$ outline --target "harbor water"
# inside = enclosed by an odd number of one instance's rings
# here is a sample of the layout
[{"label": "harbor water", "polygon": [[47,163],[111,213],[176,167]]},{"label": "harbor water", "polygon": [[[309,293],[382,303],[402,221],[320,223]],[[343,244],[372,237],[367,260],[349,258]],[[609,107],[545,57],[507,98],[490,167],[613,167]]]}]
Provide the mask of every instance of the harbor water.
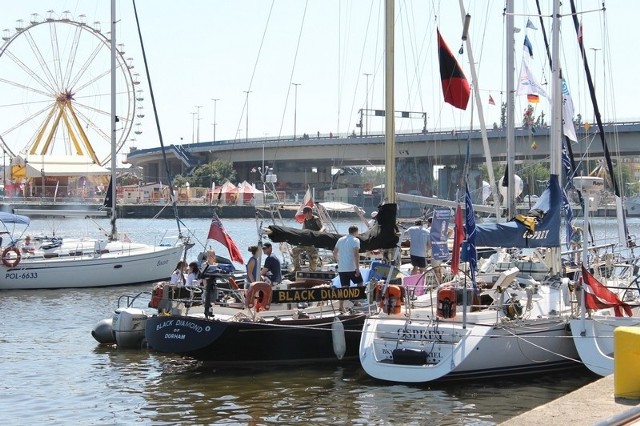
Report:
[{"label": "harbor water", "polygon": [[[597,379],[582,367],[560,374],[506,379],[413,385],[386,383],[369,378],[357,363],[320,366],[316,365],[267,368],[257,365],[252,369],[215,369],[187,359],[146,350],[122,350],[98,344],[89,333],[97,322],[112,315],[119,296],[151,289],[150,284],[125,287],[65,290],[0,291],[0,377],[0,411],[2,424],[241,424],[376,424],[489,425],[496,424],[550,401]],[[164,235],[177,235],[176,221],[166,219],[158,220],[123,219],[118,221],[119,230],[134,240],[157,243]],[[99,236],[96,225],[83,219],[35,219],[28,233],[67,236],[89,235]],[[252,219],[223,219],[224,226],[245,255],[247,246],[257,242],[256,221]],[[190,230],[203,243],[211,222],[206,219],[189,219],[181,225],[183,234]],[[338,220],[338,228],[342,233],[353,220]],[[215,241],[212,246],[221,256],[228,253]],[[640,223],[636,220],[629,226],[638,229]],[[195,258],[198,246],[189,254]]]}]

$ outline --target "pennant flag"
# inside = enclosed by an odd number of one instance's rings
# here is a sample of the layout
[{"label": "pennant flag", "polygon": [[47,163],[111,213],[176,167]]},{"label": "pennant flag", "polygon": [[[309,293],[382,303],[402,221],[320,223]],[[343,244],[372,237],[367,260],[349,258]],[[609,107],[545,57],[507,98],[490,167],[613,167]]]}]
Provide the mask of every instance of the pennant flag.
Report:
[{"label": "pennant flag", "polygon": [[537,26],[536,28],[535,26],[529,18],[526,25],[526,27],[534,30],[537,30]]},{"label": "pennant flag", "polygon": [[467,238],[466,253],[465,257],[469,263],[470,270],[470,274],[474,291],[477,292],[476,274],[477,266],[477,259],[476,242],[477,229],[475,221],[475,214],[473,208],[471,196],[467,184],[465,187],[465,207],[466,211],[465,222],[465,227]]},{"label": "pennant flag", "polygon": [[451,264],[451,271],[454,276],[458,274],[459,270],[460,256],[460,252],[461,246],[465,236],[462,214],[462,210],[459,204],[456,209],[455,217],[454,222],[454,233],[453,248]]},{"label": "pennant flag", "polygon": [[533,56],[533,50],[532,45],[528,37],[528,36],[525,35],[524,42],[524,46],[527,50],[531,59]]},{"label": "pennant flag", "polygon": [[[538,81],[536,79],[531,72],[524,58],[523,57],[521,68],[518,85],[516,93],[518,95],[538,95],[550,99],[549,97]],[[529,100],[530,103],[535,101]]]},{"label": "pennant flag", "polygon": [[313,207],[314,203],[314,201],[311,197],[311,193],[310,188],[307,188],[303,201],[301,205],[297,211],[295,215],[295,220],[299,223],[303,223],[304,219],[303,208],[307,206],[309,207]]},{"label": "pennant flag", "polygon": [[562,77],[561,87],[562,85],[563,107],[563,134],[572,141],[577,142],[578,140],[573,120],[574,114],[574,107],[570,93],[565,79]]},{"label": "pennant flag", "polygon": [[587,270],[583,264],[582,268],[583,290],[585,293],[585,307],[592,310],[613,307],[616,317],[621,317],[625,314],[630,317],[632,316],[632,311],[630,306],[619,299],[615,293],[614,293],[601,283],[591,274]]},{"label": "pennant flag", "polygon": [[539,103],[539,96],[536,94],[527,94],[527,99],[529,103]]},{"label": "pennant flag", "polygon": [[240,263],[244,263],[241,253],[235,243],[232,239],[224,229],[222,223],[216,213],[214,211],[207,239],[212,239],[218,241],[228,249],[231,259],[235,261]]},{"label": "pennant flag", "polygon": [[508,164],[505,168],[504,173],[501,184],[504,187],[509,187],[509,175]]},{"label": "pennant flag", "polygon": [[489,101],[488,101],[490,105],[495,105],[495,102],[491,95],[489,97]]},{"label": "pennant flag", "polygon": [[469,84],[462,70],[448,47],[437,29],[439,63],[444,100],[448,103],[459,109],[466,110],[471,93]]}]

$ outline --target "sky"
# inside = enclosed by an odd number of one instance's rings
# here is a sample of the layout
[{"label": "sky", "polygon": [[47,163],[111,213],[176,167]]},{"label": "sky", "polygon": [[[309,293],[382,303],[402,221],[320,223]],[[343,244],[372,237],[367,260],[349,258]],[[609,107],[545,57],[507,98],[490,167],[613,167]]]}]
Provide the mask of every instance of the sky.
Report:
[{"label": "sky", "polygon": [[[179,2],[164,0],[138,0],[136,4],[164,145],[207,141],[216,140],[314,135],[358,133],[359,109],[384,109],[384,0],[191,0]],[[441,33],[471,82],[470,62],[466,52],[459,54],[462,29],[461,12],[457,1],[396,0],[395,91],[395,111],[410,111],[413,118],[396,120],[396,132],[414,132],[423,129],[422,113],[427,113],[427,131],[479,128],[477,107],[461,111],[443,102],[437,59],[436,27]],[[629,77],[639,70],[632,40],[640,3],[621,0],[606,1],[606,15],[600,12],[602,0],[584,0],[580,2],[587,55],[594,77],[604,121],[639,121],[637,86]],[[468,0],[462,2],[472,17],[469,32],[486,126],[500,121],[500,103],[506,101],[504,1]],[[160,145],[131,1],[117,0],[117,42],[124,44],[124,57],[133,59],[134,72],[140,74],[140,84],[135,87],[137,102],[135,108],[144,107],[144,118],[133,116],[133,131],[122,149],[156,147]],[[17,19],[27,23],[36,12],[38,21],[49,15],[81,20],[107,34],[110,20],[109,0],[23,0],[4,4],[0,25],[3,35],[13,34]],[[14,76],[16,62],[6,50],[0,57],[0,134],[14,152],[21,150],[29,133],[17,136],[23,118],[15,111],[33,111],[26,105],[31,98],[20,85],[25,76]],[[516,1],[515,26],[522,30],[515,34],[515,80],[519,74],[525,34],[530,38],[535,56],[526,60],[540,83],[545,85],[550,73],[534,2]],[[593,114],[575,40],[575,31],[569,17],[563,18],[561,61],[576,108],[586,121],[592,121]],[[384,131],[381,117],[364,117],[364,127],[370,134]],[[32,42],[44,51],[53,49],[49,37],[42,31]],[[527,100],[516,98],[516,122],[520,122]],[[21,51],[10,52],[17,57],[30,55],[26,35]],[[550,113],[545,100],[536,106],[536,113]],[[550,15],[551,1],[541,1],[544,15]],[[569,1],[564,1],[563,15],[569,14]],[[539,30],[525,28],[529,18]],[[105,122],[97,119],[95,128],[104,128]],[[547,33],[552,28],[546,18]],[[70,36],[62,42],[72,44]],[[496,105],[489,105],[490,96]]]}]

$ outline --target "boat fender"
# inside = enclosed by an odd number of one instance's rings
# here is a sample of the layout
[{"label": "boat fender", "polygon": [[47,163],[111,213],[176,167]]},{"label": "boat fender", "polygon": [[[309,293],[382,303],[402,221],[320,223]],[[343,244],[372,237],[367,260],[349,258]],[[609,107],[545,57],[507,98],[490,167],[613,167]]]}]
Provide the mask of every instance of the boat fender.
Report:
[{"label": "boat fender", "polygon": [[571,289],[569,283],[569,278],[565,277],[563,277],[561,281],[561,286],[562,296],[565,306],[569,307],[572,303],[571,296]]},{"label": "boat fender", "polygon": [[98,322],[91,331],[91,335],[93,336],[95,340],[101,344],[115,344],[116,342],[115,337],[113,333],[112,318],[107,318]]},{"label": "boat fender", "polygon": [[447,319],[450,318],[455,318],[456,314],[456,310],[457,296],[455,289],[450,285],[443,285],[438,289],[437,296],[437,311],[436,313],[438,317]]},{"label": "boat fender", "polygon": [[[2,262],[5,266],[10,268],[14,267],[18,265],[21,259],[21,254],[19,249],[15,247],[6,247],[2,253]],[[8,256],[10,252],[15,253],[15,257],[10,257]]]},{"label": "boat fender", "polygon": [[332,326],[332,333],[333,349],[337,359],[341,360],[344,356],[346,352],[346,343],[344,326],[338,317],[335,317]]},{"label": "boat fender", "polygon": [[254,282],[248,290],[245,299],[245,307],[250,309],[255,308],[256,312],[263,310],[269,310],[271,302],[272,294],[272,289],[271,285],[265,282]]}]

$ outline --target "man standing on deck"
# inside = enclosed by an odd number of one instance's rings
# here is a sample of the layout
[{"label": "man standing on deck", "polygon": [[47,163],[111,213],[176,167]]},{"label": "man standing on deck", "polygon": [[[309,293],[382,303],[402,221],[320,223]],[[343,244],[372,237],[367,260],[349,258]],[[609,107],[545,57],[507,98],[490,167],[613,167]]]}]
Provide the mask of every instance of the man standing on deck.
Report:
[{"label": "man standing on deck", "polygon": [[[360,273],[359,262],[360,241],[356,236],[358,233],[358,227],[352,224],[348,229],[348,234],[339,238],[333,251],[333,255],[338,264],[338,271],[342,288],[350,287],[351,282],[357,284],[363,284],[363,279]],[[344,301],[340,299],[339,308],[342,313],[344,310]]]},{"label": "man standing on deck", "polygon": [[[294,265],[294,272],[299,271],[300,269],[300,258],[303,252],[306,252],[309,259],[309,271],[316,271],[318,262],[318,249],[312,246],[297,246],[292,249],[292,254]],[[306,205],[303,209],[304,220],[302,228],[303,229],[314,231],[323,232],[325,228],[320,218],[314,215],[311,207]]]},{"label": "man standing on deck", "polygon": [[427,249],[428,247],[430,234],[428,230],[424,228],[422,219],[417,219],[412,227],[408,228],[406,232],[407,238],[410,242],[410,252],[411,264],[413,267],[411,271],[411,276],[420,273],[424,273],[426,266]]}]

